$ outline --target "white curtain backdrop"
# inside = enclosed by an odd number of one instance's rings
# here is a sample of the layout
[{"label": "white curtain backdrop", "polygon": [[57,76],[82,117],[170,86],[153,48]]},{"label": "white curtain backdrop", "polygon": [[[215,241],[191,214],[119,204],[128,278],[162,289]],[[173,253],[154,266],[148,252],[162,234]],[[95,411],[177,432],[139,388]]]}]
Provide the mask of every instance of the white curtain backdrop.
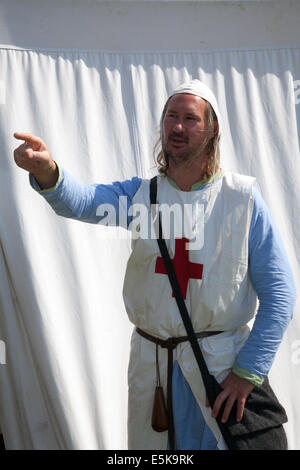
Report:
[{"label": "white curtain backdrop", "polygon": [[[125,268],[130,251],[130,240],[111,237],[117,230],[82,223],[57,217],[43,199],[29,187],[28,175],[14,164],[13,149],[21,143],[13,138],[13,131],[29,132],[41,137],[49,147],[54,159],[84,183],[106,183],[135,176],[150,177],[155,172],[152,149],[157,137],[159,119],[169,91],[187,79],[199,78],[213,89],[219,102],[224,121],[222,167],[257,177],[264,197],[281,232],[296,280],[299,286],[300,230],[300,171],[298,138],[300,70],[298,47],[213,51],[126,52],[22,49],[0,45],[0,140],[1,144],[0,201],[0,330],[1,349],[0,380],[0,421],[7,449],[127,449],[127,367],[132,326],[127,319],[122,300],[122,286]],[[286,427],[290,449],[300,449],[300,305],[298,300],[294,315],[271,370],[270,382],[289,413],[289,421]]]}]

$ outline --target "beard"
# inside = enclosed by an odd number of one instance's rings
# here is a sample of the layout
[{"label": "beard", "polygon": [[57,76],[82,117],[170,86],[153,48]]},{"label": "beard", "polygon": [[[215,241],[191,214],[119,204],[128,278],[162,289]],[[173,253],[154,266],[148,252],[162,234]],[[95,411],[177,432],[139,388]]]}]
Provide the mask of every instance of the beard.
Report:
[{"label": "beard", "polygon": [[184,150],[179,153],[174,154],[171,150],[165,149],[164,152],[165,159],[168,164],[171,160],[175,167],[186,167],[188,166],[200,156],[198,149],[196,150],[189,150],[191,149]]},{"label": "beard", "polygon": [[190,148],[184,149],[178,152],[174,153],[167,148],[167,143],[164,144],[162,149],[164,154],[165,161],[169,167],[170,162],[172,162],[174,166],[179,167],[187,167],[191,165],[195,161],[198,159],[205,159],[204,151],[208,143],[204,141],[199,147],[195,148]]}]

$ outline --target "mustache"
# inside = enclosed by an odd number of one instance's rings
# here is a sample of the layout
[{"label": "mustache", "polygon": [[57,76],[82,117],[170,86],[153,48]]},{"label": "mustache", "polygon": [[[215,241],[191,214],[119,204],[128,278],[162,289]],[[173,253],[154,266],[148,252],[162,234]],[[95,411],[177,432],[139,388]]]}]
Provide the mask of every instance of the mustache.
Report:
[{"label": "mustache", "polygon": [[184,141],[186,143],[188,143],[188,137],[187,137],[182,134],[176,133],[174,132],[170,134],[168,138],[168,141],[173,140],[171,139],[177,138]]}]

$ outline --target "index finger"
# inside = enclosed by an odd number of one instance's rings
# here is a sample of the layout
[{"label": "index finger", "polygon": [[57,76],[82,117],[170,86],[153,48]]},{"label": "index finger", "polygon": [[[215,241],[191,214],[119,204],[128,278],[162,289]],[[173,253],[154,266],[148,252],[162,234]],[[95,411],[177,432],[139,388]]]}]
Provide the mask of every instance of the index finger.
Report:
[{"label": "index finger", "polygon": [[19,140],[23,140],[30,144],[41,144],[41,139],[38,137],[28,133],[23,133],[15,132],[14,135],[15,138]]}]

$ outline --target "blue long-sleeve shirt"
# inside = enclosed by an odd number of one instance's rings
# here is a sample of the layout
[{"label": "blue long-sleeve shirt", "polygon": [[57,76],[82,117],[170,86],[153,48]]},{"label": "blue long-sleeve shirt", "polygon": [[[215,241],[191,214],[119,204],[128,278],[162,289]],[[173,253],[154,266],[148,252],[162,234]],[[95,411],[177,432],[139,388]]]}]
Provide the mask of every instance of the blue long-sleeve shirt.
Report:
[{"label": "blue long-sleeve shirt", "polygon": [[[259,306],[252,330],[246,343],[237,355],[233,370],[238,375],[249,380],[256,385],[260,385],[270,369],[284,333],[292,317],[295,300],[295,287],[292,272],[282,242],[280,235],[273,221],[269,211],[258,190],[254,187],[253,194],[253,210],[249,236],[249,272],[252,283],[259,300]],[[56,186],[48,190],[40,190],[32,174],[29,182],[47,201],[58,215],[92,223],[99,223],[104,216],[97,216],[97,207],[102,204],[111,204],[115,209],[117,216],[116,225],[125,221],[126,228],[130,221],[127,212],[133,198],[140,186],[142,180],[137,177],[121,182],[117,182],[107,185],[100,184],[88,185],[81,184],[65,170],[59,168],[60,175]],[[119,206],[120,196],[126,197],[127,205]],[[120,214],[123,206],[126,213]],[[199,191],[208,185],[198,187]]]}]

